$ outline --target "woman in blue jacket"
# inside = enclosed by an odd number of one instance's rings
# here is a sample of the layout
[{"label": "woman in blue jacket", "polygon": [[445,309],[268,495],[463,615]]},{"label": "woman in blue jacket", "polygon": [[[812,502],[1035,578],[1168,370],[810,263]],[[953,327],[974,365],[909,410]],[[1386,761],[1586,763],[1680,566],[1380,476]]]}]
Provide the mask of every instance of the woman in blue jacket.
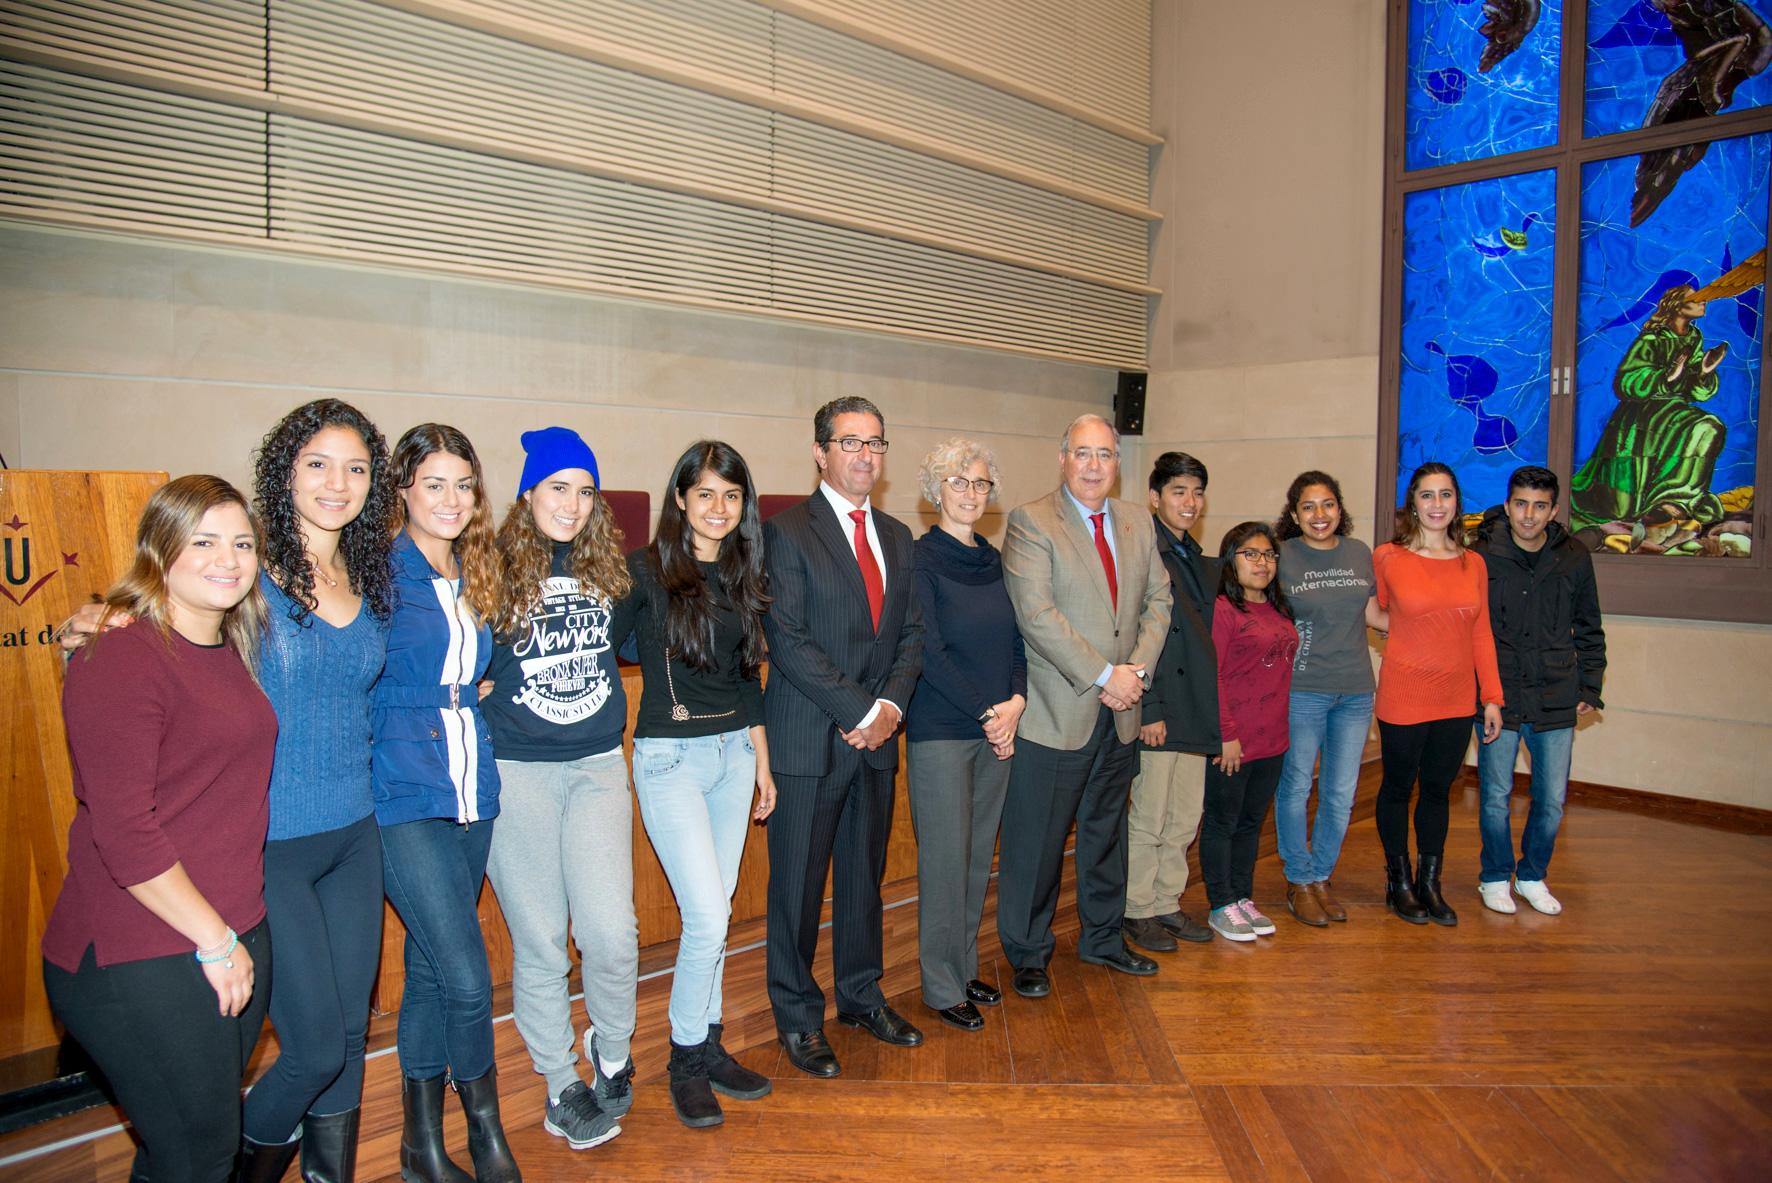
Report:
[{"label": "woman in blue jacket", "polygon": [[397,1033],[404,1102],[400,1165],[408,1183],[463,1183],[468,1177],[444,1152],[441,1109],[446,1082],[452,1076],[468,1121],[470,1153],[478,1183],[518,1183],[520,1176],[501,1129],[495,1078],[490,973],[477,910],[499,799],[499,778],[475,688],[491,656],[490,616],[497,582],[492,524],[479,461],[469,441],[455,428],[425,423],[406,432],[395,448],[391,468],[399,494],[393,562],[397,606],[389,630],[386,665],[374,696],[372,777],[386,893],[406,927],[405,984]]}]

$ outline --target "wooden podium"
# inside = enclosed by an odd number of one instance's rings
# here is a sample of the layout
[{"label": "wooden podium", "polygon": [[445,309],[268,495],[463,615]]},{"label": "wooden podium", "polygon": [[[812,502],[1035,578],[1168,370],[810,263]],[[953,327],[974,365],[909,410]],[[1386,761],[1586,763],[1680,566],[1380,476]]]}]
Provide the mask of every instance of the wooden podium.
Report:
[{"label": "wooden podium", "polygon": [[0,844],[0,1060],[55,1047],[60,1042],[48,1009],[41,977],[40,939],[66,872],[66,838],[75,807],[60,705],[63,664],[50,633],[78,607],[104,592],[132,561],[138,514],[152,491],[168,480],[165,473],[0,470],[0,699],[6,703],[6,726],[0,729],[0,786],[4,786]]}]

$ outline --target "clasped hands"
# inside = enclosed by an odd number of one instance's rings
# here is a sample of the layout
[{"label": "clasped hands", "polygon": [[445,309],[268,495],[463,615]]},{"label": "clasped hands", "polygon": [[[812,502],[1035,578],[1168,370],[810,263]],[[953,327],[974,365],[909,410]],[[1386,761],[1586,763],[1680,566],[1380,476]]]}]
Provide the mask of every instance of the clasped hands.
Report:
[{"label": "clasped hands", "polygon": [[871,723],[840,734],[842,739],[851,746],[859,750],[872,751],[876,750],[895,734],[902,718],[901,712],[891,703],[881,700]]},{"label": "clasped hands", "polygon": [[1121,664],[1113,667],[1107,681],[1100,689],[1099,695],[1100,701],[1114,711],[1127,711],[1137,704],[1146,690],[1143,679],[1144,665]]}]

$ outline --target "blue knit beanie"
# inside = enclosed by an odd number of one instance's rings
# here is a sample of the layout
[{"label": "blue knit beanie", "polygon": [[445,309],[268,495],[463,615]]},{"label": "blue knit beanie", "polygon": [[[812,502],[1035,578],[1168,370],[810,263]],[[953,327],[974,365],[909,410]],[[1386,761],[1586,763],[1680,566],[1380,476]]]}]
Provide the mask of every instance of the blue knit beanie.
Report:
[{"label": "blue knit beanie", "polygon": [[592,478],[593,485],[600,489],[597,461],[592,451],[575,430],[554,426],[521,434],[521,443],[526,453],[519,491],[520,496],[548,477],[563,470],[577,468],[587,470]]}]

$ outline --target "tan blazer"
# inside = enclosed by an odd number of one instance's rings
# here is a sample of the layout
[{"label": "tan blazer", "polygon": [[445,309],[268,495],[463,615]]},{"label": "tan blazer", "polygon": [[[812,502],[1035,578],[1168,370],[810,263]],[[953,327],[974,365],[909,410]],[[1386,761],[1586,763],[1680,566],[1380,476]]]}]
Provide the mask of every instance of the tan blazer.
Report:
[{"label": "tan blazer", "polygon": [[[1004,577],[1026,649],[1028,692],[1018,734],[1037,744],[1062,750],[1081,749],[1093,732],[1100,703],[1095,679],[1108,664],[1141,664],[1153,673],[1169,626],[1172,598],[1169,575],[1157,550],[1146,508],[1111,498],[1106,504],[1117,554],[1118,612],[1114,608],[1091,526],[1062,486],[1049,495],[1011,511],[1003,551]],[[1121,742],[1132,742],[1139,732],[1141,713],[1135,708],[1115,715],[1116,730]]]}]

